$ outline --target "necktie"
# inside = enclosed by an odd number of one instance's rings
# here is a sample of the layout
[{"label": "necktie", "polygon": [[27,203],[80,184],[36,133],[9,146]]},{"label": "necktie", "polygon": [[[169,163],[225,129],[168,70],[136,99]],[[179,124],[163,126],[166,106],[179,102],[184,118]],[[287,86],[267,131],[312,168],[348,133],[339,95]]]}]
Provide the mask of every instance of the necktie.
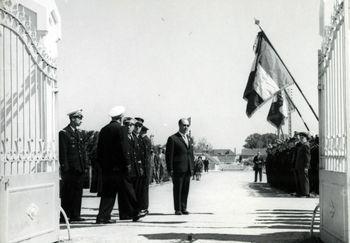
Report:
[{"label": "necktie", "polygon": [[184,135],[182,136],[184,141],[185,141],[186,146],[188,146],[188,140],[186,135]]}]

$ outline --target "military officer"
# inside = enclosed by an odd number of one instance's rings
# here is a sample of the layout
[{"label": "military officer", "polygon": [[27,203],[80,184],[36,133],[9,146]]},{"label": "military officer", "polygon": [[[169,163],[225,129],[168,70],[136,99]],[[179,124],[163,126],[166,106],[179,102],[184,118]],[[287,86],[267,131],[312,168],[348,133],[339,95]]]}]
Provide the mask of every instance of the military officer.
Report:
[{"label": "military officer", "polygon": [[82,113],[82,109],[71,112],[67,114],[69,116],[70,122],[64,129],[59,132],[59,157],[61,177],[61,204],[68,217],[71,222],[84,220],[81,216],[81,206],[83,189],[84,175],[86,168],[86,155],[84,141],[84,132],[77,128],[81,125],[83,116]]},{"label": "military officer", "polygon": [[310,167],[311,154],[309,141],[310,137],[309,134],[304,132],[299,133],[301,144],[298,148],[296,158],[295,169],[296,171],[299,184],[299,187],[297,192],[297,196],[308,197],[310,192],[309,185],[309,178],[308,171]]},{"label": "military officer", "polygon": [[141,157],[143,168],[145,172],[143,177],[141,179],[141,187],[140,204],[142,211],[143,212],[148,213],[149,201],[149,188],[150,178],[152,175],[150,168],[151,170],[151,164],[150,160],[151,154],[151,141],[147,135],[148,128],[143,125],[143,120],[144,119],[140,118],[139,123],[142,119],[142,127],[140,123],[141,128],[139,135],[139,137],[141,152],[142,157]]},{"label": "military officer", "polygon": [[[140,202],[142,190],[141,182],[142,184],[142,178],[144,174],[144,170],[142,165],[141,156],[139,138],[135,135],[134,131],[138,131],[135,127],[136,120],[132,118],[126,118],[124,123],[127,130],[128,136],[128,156],[130,160],[130,170],[127,179],[128,187],[127,185],[127,190],[135,195],[137,203],[136,209],[140,212],[136,217],[132,217],[133,221],[137,221],[140,217],[144,217],[146,214],[141,211],[141,204]],[[122,209],[127,206],[126,200],[120,197],[120,204]],[[130,215],[124,214],[120,214],[121,219],[126,219],[130,218]],[[119,197],[118,200],[119,202]]]}]

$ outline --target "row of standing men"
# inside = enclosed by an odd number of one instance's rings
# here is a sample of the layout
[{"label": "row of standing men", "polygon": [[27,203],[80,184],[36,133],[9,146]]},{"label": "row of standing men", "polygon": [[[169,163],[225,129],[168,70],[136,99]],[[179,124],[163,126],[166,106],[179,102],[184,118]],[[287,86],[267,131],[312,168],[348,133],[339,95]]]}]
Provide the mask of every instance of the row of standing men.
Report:
[{"label": "row of standing men", "polygon": [[[110,217],[118,194],[118,202],[119,216],[120,220],[129,219],[135,221],[147,215],[149,203],[148,194],[150,180],[152,171],[150,167],[151,151],[151,141],[146,135],[148,129],[143,124],[144,120],[140,118],[123,118],[125,110],[123,106],[116,106],[110,112],[111,122],[102,128],[99,134],[97,149],[97,161],[102,177],[102,186],[99,194],[101,198],[96,223],[112,223],[116,222]],[[86,220],[81,217],[81,209],[84,174],[87,169],[86,161],[84,157],[84,131],[78,129],[82,122],[82,109],[68,114],[70,121],[69,125],[59,132],[59,153],[61,180],[60,189],[61,204],[71,223]],[[189,186],[189,177],[193,172],[193,143],[187,135],[189,125],[188,120],[182,118],[179,122],[180,131],[169,138],[167,142],[167,151],[166,158],[168,174],[173,178],[173,192],[175,215],[188,214],[186,209]]]},{"label": "row of standing men", "polygon": [[301,132],[296,134],[291,138],[282,143],[276,144],[267,149],[266,166],[267,182],[273,186],[292,193],[296,193],[296,196],[310,197],[310,192],[318,194],[319,190],[319,179],[318,175],[319,171],[319,144],[318,137],[312,137],[307,133]]},{"label": "row of standing men", "polygon": [[[97,155],[96,162],[101,170],[102,180],[100,192],[101,202],[100,200],[99,212],[96,219],[96,223],[112,223],[111,214],[118,192],[119,215],[120,219],[132,219],[136,221],[148,213],[148,189],[150,174],[150,167],[149,160],[151,156],[151,144],[150,139],[145,135],[148,129],[143,124],[144,120],[141,118],[124,118],[124,124],[121,124],[125,107],[116,107],[109,112],[112,119],[111,122],[102,128],[99,134],[97,149]],[[85,131],[78,129],[82,122],[82,110],[77,110],[68,114],[70,121],[69,125],[59,132],[59,143],[61,182],[61,204],[68,217],[71,222],[77,222],[86,220],[81,215],[82,192],[85,172],[88,169],[84,143]]]}]

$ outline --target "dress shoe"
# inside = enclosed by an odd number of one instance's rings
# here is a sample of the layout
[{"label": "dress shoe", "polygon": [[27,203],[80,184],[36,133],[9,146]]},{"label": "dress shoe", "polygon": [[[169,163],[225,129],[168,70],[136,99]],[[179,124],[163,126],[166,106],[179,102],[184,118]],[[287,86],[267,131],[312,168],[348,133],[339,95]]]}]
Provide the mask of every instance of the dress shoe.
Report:
[{"label": "dress shoe", "polygon": [[180,211],[175,211],[175,215],[182,215],[182,212]]},{"label": "dress shoe", "polygon": [[85,219],[80,217],[78,218],[70,218],[69,221],[70,223],[75,222],[80,222],[85,221]]},{"label": "dress shoe", "polygon": [[145,215],[149,214],[149,211],[146,209],[142,210],[140,212],[145,214]]},{"label": "dress shoe", "polygon": [[188,215],[190,213],[186,210],[183,210],[182,213],[184,215]]},{"label": "dress shoe", "polygon": [[134,222],[136,222],[141,218],[137,215],[133,217],[132,220]]},{"label": "dress shoe", "polygon": [[146,212],[142,210],[143,211],[141,211],[135,215],[132,219],[133,222],[135,222],[139,220],[141,218],[146,216],[148,214]]},{"label": "dress shoe", "polygon": [[111,224],[116,223],[116,220],[112,219],[97,219],[96,222],[96,224]]},{"label": "dress shoe", "polygon": [[147,212],[145,211],[141,211],[138,213],[138,217],[141,218],[146,216],[147,214]]}]

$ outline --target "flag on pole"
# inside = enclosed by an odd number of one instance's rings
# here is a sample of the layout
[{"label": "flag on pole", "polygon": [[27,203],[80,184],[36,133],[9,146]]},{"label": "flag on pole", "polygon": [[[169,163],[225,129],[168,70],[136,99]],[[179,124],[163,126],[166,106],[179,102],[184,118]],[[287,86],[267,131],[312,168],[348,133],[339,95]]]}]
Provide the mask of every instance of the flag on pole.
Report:
[{"label": "flag on pole", "polygon": [[285,120],[288,116],[288,102],[284,95],[285,94],[280,91],[274,96],[267,118],[268,123],[269,122],[278,129],[280,129],[284,124]]},{"label": "flag on pole", "polygon": [[249,117],[263,104],[272,97],[279,91],[294,83],[293,79],[266,36],[262,31],[258,33],[255,49],[255,57],[245,90],[243,98],[247,101],[246,115]]}]

